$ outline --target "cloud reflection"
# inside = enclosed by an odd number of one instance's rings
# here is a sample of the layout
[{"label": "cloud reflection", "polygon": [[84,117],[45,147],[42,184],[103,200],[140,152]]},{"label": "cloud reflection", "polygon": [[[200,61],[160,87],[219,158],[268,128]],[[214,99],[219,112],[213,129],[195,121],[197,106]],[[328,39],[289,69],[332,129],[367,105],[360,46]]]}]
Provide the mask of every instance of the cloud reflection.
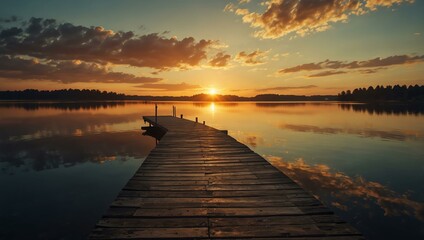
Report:
[{"label": "cloud reflection", "polygon": [[353,178],[342,172],[334,172],[325,164],[309,165],[301,158],[293,162],[287,162],[281,157],[269,155],[265,156],[270,162],[303,187],[315,193],[318,193],[316,197],[321,198],[328,194],[333,200],[332,205],[344,211],[348,210],[348,206],[352,206],[362,204],[361,208],[367,207],[368,203],[372,203],[378,206],[383,210],[385,216],[398,216],[405,215],[414,217],[420,221],[424,221],[424,203],[418,202],[411,199],[406,194],[400,194],[377,182],[368,181],[361,177]]},{"label": "cloud reflection", "polygon": [[401,131],[397,130],[391,131],[387,131],[368,129],[356,129],[342,128],[322,127],[307,125],[285,124],[281,124],[279,128],[300,132],[309,132],[323,134],[349,134],[358,135],[362,137],[378,137],[383,139],[392,140],[404,141],[408,139],[418,140],[423,138],[423,133],[416,131]]},{"label": "cloud reflection", "polygon": [[140,113],[118,114],[120,115],[102,114],[99,113],[95,114],[83,112],[77,113],[63,113],[52,116],[40,116],[28,118],[12,117],[0,119],[0,142],[7,141],[15,141],[36,139],[55,136],[56,135],[72,135],[76,136],[80,135],[96,133],[104,131],[108,129],[113,125],[135,122],[140,118]]},{"label": "cloud reflection", "polygon": [[119,159],[124,161],[127,157],[136,158],[145,158],[155,145],[155,139],[144,136],[138,131],[103,133],[79,136],[66,136],[62,135],[24,141],[13,141],[0,142],[0,163],[3,163],[2,171],[13,173],[14,169],[7,166],[22,167],[26,170],[33,170],[38,171],[66,166],[67,167],[86,162],[93,162],[100,163],[107,161]]}]

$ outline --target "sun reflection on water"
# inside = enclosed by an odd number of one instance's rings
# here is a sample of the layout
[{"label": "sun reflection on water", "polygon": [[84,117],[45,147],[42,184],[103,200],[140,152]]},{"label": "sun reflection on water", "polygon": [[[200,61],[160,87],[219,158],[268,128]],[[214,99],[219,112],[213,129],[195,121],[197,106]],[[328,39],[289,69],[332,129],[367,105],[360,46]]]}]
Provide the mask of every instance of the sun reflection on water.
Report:
[{"label": "sun reflection on water", "polygon": [[213,117],[214,117],[216,109],[215,103],[213,102],[211,102],[209,107],[210,111],[211,112]]}]

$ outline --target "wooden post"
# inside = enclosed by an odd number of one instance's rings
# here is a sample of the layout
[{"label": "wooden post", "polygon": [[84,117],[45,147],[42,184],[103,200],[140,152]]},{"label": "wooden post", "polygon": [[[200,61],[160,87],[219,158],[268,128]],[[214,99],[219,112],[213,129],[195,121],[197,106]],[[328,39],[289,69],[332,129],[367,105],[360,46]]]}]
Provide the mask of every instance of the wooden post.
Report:
[{"label": "wooden post", "polygon": [[195,120],[196,124],[198,121],[198,117],[196,117]]},{"label": "wooden post", "polygon": [[205,121],[203,121],[203,125],[205,125]]},{"label": "wooden post", "polygon": [[155,122],[157,125],[157,108],[158,110],[157,104],[155,104]]},{"label": "wooden post", "polygon": [[181,119],[183,119],[183,114],[181,114]]}]

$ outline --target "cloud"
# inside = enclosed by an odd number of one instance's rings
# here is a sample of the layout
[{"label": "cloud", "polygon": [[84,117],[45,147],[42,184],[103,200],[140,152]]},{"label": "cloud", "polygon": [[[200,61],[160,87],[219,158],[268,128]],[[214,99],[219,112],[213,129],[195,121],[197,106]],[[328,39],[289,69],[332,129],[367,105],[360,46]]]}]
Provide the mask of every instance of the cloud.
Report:
[{"label": "cloud", "polygon": [[346,71],[326,71],[310,75],[309,77],[318,77],[339,74],[347,73],[348,70],[358,70],[362,73],[374,73],[378,71],[387,67],[399,65],[404,65],[424,62],[424,55],[419,56],[419,55],[397,55],[384,58],[377,58],[361,61],[353,61],[349,62],[345,61],[338,61],[326,60],[321,62],[315,63],[308,63],[299,65],[292,67],[281,69],[278,72],[283,74],[288,73],[292,73],[304,71],[312,71],[319,70],[332,69],[330,70],[342,69],[346,70]]},{"label": "cloud", "polygon": [[412,3],[416,0],[369,0],[365,1],[365,7],[372,10],[376,10],[378,6],[379,7],[391,7],[394,5],[398,5],[403,3],[405,2]]},{"label": "cloud", "polygon": [[248,65],[250,66],[264,64],[265,62],[266,55],[268,52],[269,51],[264,51],[256,50],[250,53],[246,53],[245,51],[240,52],[236,55],[235,60],[243,64],[244,65]]},{"label": "cloud", "polygon": [[334,75],[348,73],[344,71],[324,71],[322,72],[317,73],[307,76],[310,77],[321,77]]},{"label": "cloud", "polygon": [[198,85],[193,85],[182,82],[183,83],[176,84],[172,84],[148,83],[136,86],[137,88],[150,89],[156,90],[159,91],[181,91],[197,89],[202,88]]},{"label": "cloud", "polygon": [[4,55],[0,56],[0,78],[10,79],[31,80],[45,80],[56,81],[64,83],[83,82],[123,83],[148,83],[160,81],[162,78],[140,77],[131,74],[111,71],[110,67],[100,64],[83,62],[78,60],[50,61],[44,61],[40,62],[38,59],[30,58],[13,57]]},{"label": "cloud", "polygon": [[27,22],[23,22],[19,25],[5,29],[0,32],[0,54],[17,55],[25,55],[43,59],[56,60],[73,60],[77,59],[88,62],[92,62],[104,64],[108,63],[117,64],[124,64],[139,67],[147,67],[162,70],[167,70],[173,68],[183,69],[199,65],[202,60],[207,59],[207,53],[208,49],[213,47],[218,42],[211,40],[203,40],[197,41],[192,37],[187,37],[179,40],[175,37],[167,38],[157,33],[153,33],[139,36],[130,31],[126,32],[115,32],[107,30],[102,27],[88,27],[66,23],[59,23],[53,19],[32,18]]},{"label": "cloud", "polygon": [[314,85],[307,85],[305,86],[286,87],[282,87],[284,86],[268,88],[257,89],[256,91],[260,92],[269,91],[278,91],[293,90],[308,89],[315,88],[318,86]]},{"label": "cloud", "polygon": [[234,12],[237,8],[237,6],[232,3],[228,3],[224,8],[224,12]]},{"label": "cloud", "polygon": [[225,67],[229,65],[229,62],[231,58],[231,55],[227,54],[226,54],[223,52],[219,52],[209,61],[209,65],[213,67]]},{"label": "cloud", "polygon": [[11,16],[7,18],[0,18],[0,23],[10,23],[17,22],[19,20],[17,16]]},{"label": "cloud", "polygon": [[262,13],[256,12],[251,12],[247,9],[239,10],[238,6],[231,4],[227,4],[223,11],[233,12],[237,15],[242,16],[243,23],[248,23],[253,28],[260,29],[255,32],[255,36],[261,38],[266,38],[275,39],[289,34],[293,34],[303,36],[310,33],[324,31],[330,28],[332,23],[339,22],[346,22],[351,15],[362,15],[369,11],[375,11],[379,7],[389,7],[407,2],[411,3],[415,0],[323,0],[319,1],[285,0],[264,0],[261,5],[266,6],[266,10]]}]

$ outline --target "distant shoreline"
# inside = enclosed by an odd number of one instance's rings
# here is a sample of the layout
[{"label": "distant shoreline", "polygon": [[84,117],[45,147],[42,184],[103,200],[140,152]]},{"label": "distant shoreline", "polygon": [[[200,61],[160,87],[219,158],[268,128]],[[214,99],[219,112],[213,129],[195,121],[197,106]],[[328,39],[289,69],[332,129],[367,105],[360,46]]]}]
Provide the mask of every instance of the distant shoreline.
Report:
[{"label": "distant shoreline", "polygon": [[381,86],[355,89],[352,91],[343,91],[337,95],[310,95],[312,96],[301,95],[260,94],[252,97],[246,97],[234,95],[206,94],[203,93],[190,96],[152,96],[146,95],[142,96],[136,95],[127,95],[120,93],[103,91],[92,89],[75,89],[45,90],[30,89],[15,91],[0,91],[0,101],[75,101],[79,102],[96,101],[150,101],[178,101],[201,102],[287,102],[306,101],[317,102],[315,101],[328,102],[333,101],[367,103],[378,104],[387,103],[420,104],[424,103],[424,86],[411,86],[401,85],[390,86]]}]

